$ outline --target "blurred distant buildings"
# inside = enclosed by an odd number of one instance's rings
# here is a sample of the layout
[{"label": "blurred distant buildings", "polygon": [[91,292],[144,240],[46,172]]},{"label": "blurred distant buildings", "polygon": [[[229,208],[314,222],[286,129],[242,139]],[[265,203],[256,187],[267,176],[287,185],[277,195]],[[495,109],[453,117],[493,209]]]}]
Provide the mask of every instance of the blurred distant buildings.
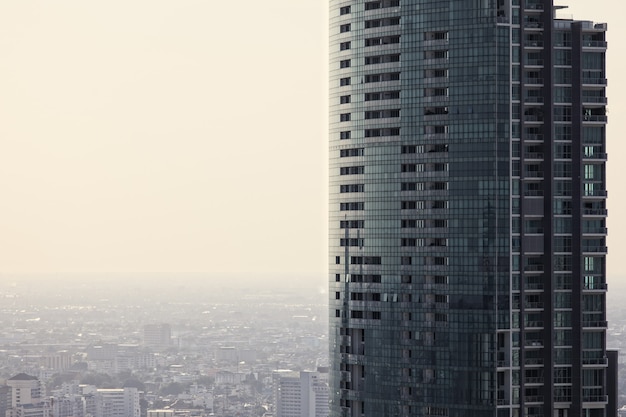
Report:
[{"label": "blurred distant buildings", "polygon": [[143,336],[144,346],[157,349],[162,349],[167,348],[171,346],[171,340],[172,334],[170,325],[165,323],[159,324],[150,324],[144,325],[143,330]]}]

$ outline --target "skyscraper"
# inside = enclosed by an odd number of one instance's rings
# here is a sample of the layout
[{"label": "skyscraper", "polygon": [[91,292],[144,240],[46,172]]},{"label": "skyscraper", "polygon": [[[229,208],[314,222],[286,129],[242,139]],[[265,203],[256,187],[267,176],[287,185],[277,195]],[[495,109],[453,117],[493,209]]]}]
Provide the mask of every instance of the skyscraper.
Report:
[{"label": "skyscraper", "polygon": [[606,355],[606,243],[605,132],[606,116],[605,39],[606,25],[556,17],[558,7],[548,0],[334,0],[330,2],[330,260],[331,417],[413,416],[496,417],[599,417],[616,415],[608,406],[607,368],[611,366]]}]

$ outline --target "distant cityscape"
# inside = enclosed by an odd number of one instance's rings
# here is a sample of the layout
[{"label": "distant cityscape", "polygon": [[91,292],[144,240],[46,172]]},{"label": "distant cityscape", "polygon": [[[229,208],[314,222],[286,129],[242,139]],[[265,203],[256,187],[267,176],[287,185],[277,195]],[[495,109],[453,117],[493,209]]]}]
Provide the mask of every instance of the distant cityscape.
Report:
[{"label": "distant cityscape", "polygon": [[201,285],[133,284],[104,280],[99,283],[76,282],[67,286],[48,282],[0,287],[0,415],[10,417],[88,417],[253,416],[283,416],[300,415],[302,408],[311,416],[328,416],[328,372],[327,311],[325,296],[314,286],[305,285],[295,288],[237,289],[235,283],[205,288]]}]

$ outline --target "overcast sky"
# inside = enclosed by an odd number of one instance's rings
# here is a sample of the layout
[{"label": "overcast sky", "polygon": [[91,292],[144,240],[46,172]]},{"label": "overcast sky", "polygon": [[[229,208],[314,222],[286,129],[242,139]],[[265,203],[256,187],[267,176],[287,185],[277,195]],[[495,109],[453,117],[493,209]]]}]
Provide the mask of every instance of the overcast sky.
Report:
[{"label": "overcast sky", "polygon": [[[325,0],[282,0],[222,2],[203,0],[8,0],[0,1],[0,273],[149,272],[305,273],[326,276],[326,171],[327,9]],[[625,131],[626,83],[617,76],[624,73],[625,28],[619,21],[623,6],[617,1],[568,0],[573,16],[609,23],[609,151],[610,239],[609,274],[626,276],[626,266],[617,261],[626,235],[626,219],[620,213],[626,198],[621,180],[626,176],[625,164],[620,162],[626,146],[617,133]]]}]

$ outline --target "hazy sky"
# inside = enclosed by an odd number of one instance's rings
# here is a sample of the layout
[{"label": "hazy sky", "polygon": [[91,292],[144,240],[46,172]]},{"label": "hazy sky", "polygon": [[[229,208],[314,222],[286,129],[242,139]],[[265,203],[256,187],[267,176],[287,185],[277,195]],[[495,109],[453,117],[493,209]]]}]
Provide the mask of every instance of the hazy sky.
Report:
[{"label": "hazy sky", "polygon": [[[186,271],[326,274],[326,136],[327,0],[247,0],[224,2],[189,0],[0,0],[0,273],[45,272],[92,272]],[[626,154],[626,146],[618,134],[626,129],[626,83],[617,76],[624,73],[625,30],[617,18],[624,7],[617,1],[566,0],[574,17],[609,23],[609,116],[610,274],[626,276],[626,265],[619,264],[620,245],[626,238],[626,219],[619,215],[626,198],[621,194],[626,169],[619,156]]]}]

